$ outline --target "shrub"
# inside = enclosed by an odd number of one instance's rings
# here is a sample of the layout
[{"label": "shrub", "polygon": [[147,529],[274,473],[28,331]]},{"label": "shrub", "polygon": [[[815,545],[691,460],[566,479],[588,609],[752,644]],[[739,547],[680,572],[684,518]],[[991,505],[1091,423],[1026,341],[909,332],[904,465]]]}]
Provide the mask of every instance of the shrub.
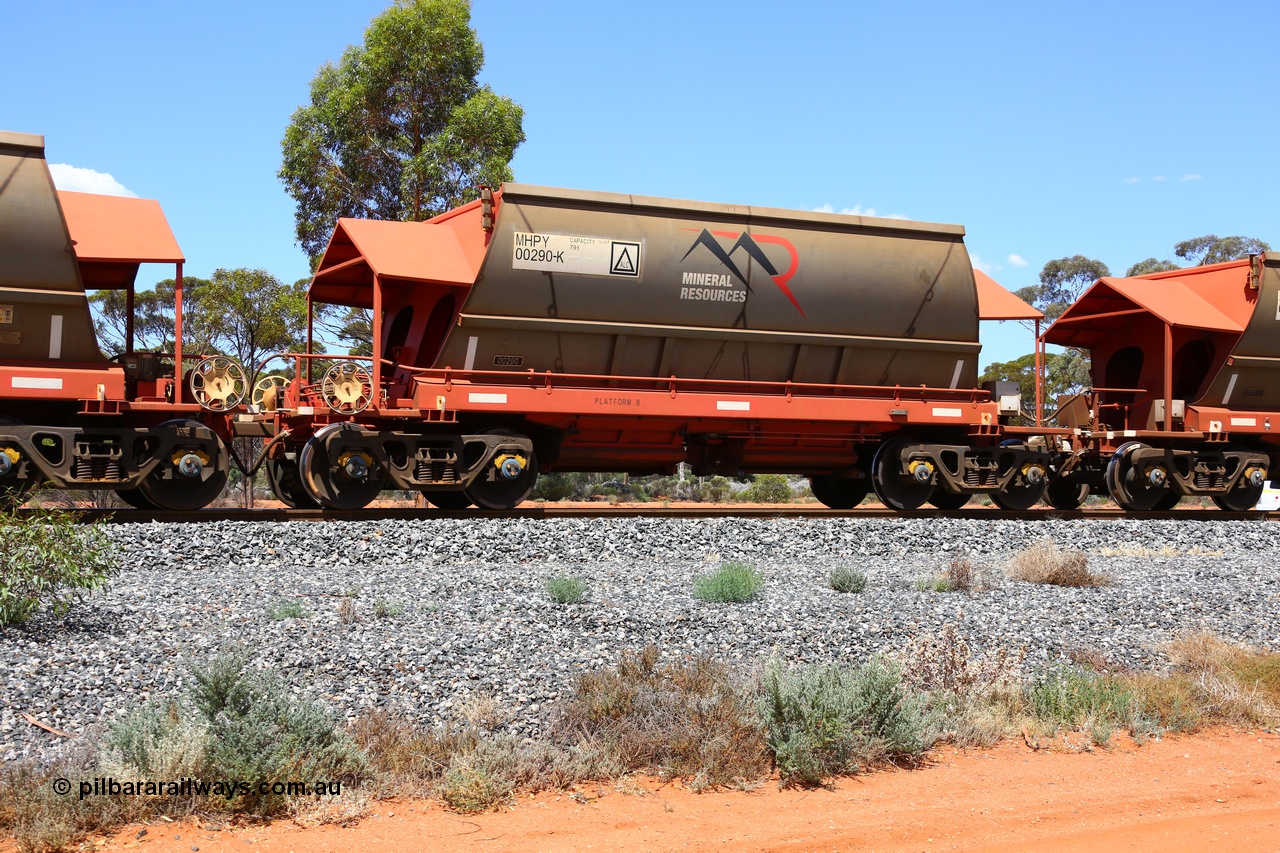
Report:
[{"label": "shrub", "polygon": [[720,569],[709,575],[700,576],[695,580],[694,597],[707,601],[727,603],[745,603],[756,599],[763,586],[763,575],[744,562],[730,561],[721,565]]},{"label": "shrub", "polygon": [[761,722],[752,699],[737,690],[726,665],[703,656],[659,666],[657,649],[650,647],[639,653],[626,653],[614,670],[582,674],[552,727],[559,743],[594,744],[610,757],[618,772],[655,772],[667,778],[687,777],[695,788],[743,783],[763,776],[768,764]]},{"label": "shrub", "polygon": [[575,496],[579,487],[579,483],[572,474],[557,473],[539,475],[530,497],[534,500],[541,500],[552,502],[566,500]]},{"label": "shrub", "polygon": [[281,621],[287,619],[304,619],[309,618],[311,614],[306,610],[300,602],[292,599],[281,599],[267,606],[266,615],[274,621]]},{"label": "shrub", "polygon": [[829,586],[834,590],[845,593],[859,593],[865,590],[867,583],[867,576],[861,571],[852,567],[841,566],[832,570],[828,577]]},{"label": "shrub", "polygon": [[386,619],[398,617],[404,613],[406,608],[403,604],[389,602],[384,599],[378,599],[374,605],[374,612],[375,618],[382,619]]},{"label": "shrub", "polygon": [[788,478],[784,475],[778,474],[762,474],[756,476],[753,482],[742,494],[742,499],[749,502],[758,503],[786,503],[791,501],[793,496]]},{"label": "shrub", "polygon": [[586,600],[587,583],[579,577],[566,575],[559,575],[546,580],[546,590],[548,597],[556,604],[578,604]]},{"label": "shrub", "polygon": [[931,745],[931,718],[922,695],[910,690],[903,682],[898,665],[877,658],[851,670],[835,666],[807,666],[793,671],[775,657],[766,664],[762,677],[761,713],[764,719],[767,743],[784,782],[799,784],[820,784],[830,777],[856,769],[859,765],[915,757]]},{"label": "shrub", "polygon": [[89,591],[105,587],[118,566],[113,547],[97,526],[80,526],[73,514],[47,510],[37,510],[31,516],[21,517],[14,511],[0,511],[0,553],[4,568],[0,573],[0,626],[23,623],[44,605],[55,616],[62,616]]},{"label": "shrub", "polygon": [[1061,549],[1052,540],[1045,538],[1013,556],[1008,565],[1007,572],[1013,578],[1029,582],[1072,587],[1094,587],[1112,585],[1111,577],[1090,571],[1085,553],[1075,549]]}]

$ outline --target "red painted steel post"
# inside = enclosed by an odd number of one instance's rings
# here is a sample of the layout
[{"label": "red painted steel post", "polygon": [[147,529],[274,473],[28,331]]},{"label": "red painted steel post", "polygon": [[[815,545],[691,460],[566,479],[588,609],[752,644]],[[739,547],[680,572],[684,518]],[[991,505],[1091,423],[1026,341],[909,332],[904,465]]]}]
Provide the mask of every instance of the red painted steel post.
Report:
[{"label": "red painted steel post", "polygon": [[380,275],[374,274],[373,279],[372,338],[371,342],[373,359],[371,378],[375,391],[381,387],[382,327],[382,292]]},{"label": "red painted steel post", "polygon": [[[313,304],[311,295],[309,289],[306,298],[306,352],[309,356],[313,350]],[[312,359],[307,358],[306,380],[307,384],[311,384],[312,372]]]},{"label": "red painted steel post", "polygon": [[1172,329],[1171,324],[1165,322],[1164,327],[1164,416],[1164,430],[1173,432],[1172,391],[1173,379],[1172,356]]},{"label": "red painted steel post", "polygon": [[1035,396],[1036,418],[1035,426],[1043,426],[1043,404],[1044,360],[1043,356],[1044,344],[1041,338],[1040,319],[1036,318],[1035,323]]},{"label": "red painted steel post", "polygon": [[182,403],[182,379],[183,375],[182,360],[182,339],[183,335],[182,320],[183,264],[179,261],[176,266],[175,285],[175,354],[174,401],[177,405]]},{"label": "red painted steel post", "polygon": [[132,354],[134,350],[134,326],[135,296],[134,283],[130,282],[126,291],[126,354]]}]

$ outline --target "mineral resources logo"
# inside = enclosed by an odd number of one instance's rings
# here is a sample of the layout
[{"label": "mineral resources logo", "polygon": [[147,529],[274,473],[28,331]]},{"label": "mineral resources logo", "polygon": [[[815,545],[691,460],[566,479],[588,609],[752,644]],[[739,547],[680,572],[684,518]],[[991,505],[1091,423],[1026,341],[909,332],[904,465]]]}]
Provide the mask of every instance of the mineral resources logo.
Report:
[{"label": "mineral resources logo", "polygon": [[[682,258],[682,263],[701,246],[729,270],[729,274],[694,272],[682,272],[680,299],[699,301],[745,302],[752,287],[734,259],[740,251],[760,266],[801,315],[807,316],[787,284],[798,270],[799,262],[798,252],[790,241],[782,237],[767,234],[711,230],[704,228]],[[789,265],[781,274],[760,244],[780,246],[788,253]],[[730,248],[726,251],[719,238],[733,241]],[[733,282],[735,278],[745,289],[738,289]]]}]

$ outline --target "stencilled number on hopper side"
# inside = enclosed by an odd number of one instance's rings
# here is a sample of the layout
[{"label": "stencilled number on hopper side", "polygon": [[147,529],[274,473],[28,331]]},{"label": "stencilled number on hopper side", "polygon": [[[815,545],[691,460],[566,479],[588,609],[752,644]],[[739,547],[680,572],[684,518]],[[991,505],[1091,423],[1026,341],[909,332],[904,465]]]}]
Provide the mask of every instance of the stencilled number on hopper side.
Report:
[{"label": "stencilled number on hopper side", "polygon": [[643,246],[641,242],[569,235],[514,232],[512,269],[524,269],[581,275],[612,276],[640,278]]}]

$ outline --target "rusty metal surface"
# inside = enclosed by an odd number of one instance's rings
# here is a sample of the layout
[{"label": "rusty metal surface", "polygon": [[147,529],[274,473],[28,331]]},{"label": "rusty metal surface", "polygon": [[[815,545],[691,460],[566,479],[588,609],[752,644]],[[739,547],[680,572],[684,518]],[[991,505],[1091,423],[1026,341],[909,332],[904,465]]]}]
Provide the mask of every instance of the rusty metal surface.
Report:
[{"label": "rusty metal surface", "polygon": [[0,331],[11,332],[0,343],[0,361],[103,361],[96,342],[87,300],[50,172],[44,158],[43,136],[0,131]]},{"label": "rusty metal surface", "polygon": [[1256,304],[1250,321],[1232,350],[1227,364],[1222,366],[1205,393],[1195,402],[1200,405],[1251,411],[1275,411],[1280,409],[1280,255],[1268,254],[1260,258],[1257,280],[1258,290],[1249,290],[1242,279],[1240,291]]},{"label": "rusty metal surface", "polygon": [[435,365],[482,369],[505,365],[556,372],[840,383],[972,387],[977,378],[979,304],[961,227],[565,190],[511,184],[504,186],[494,234],[479,280],[471,289]]}]

